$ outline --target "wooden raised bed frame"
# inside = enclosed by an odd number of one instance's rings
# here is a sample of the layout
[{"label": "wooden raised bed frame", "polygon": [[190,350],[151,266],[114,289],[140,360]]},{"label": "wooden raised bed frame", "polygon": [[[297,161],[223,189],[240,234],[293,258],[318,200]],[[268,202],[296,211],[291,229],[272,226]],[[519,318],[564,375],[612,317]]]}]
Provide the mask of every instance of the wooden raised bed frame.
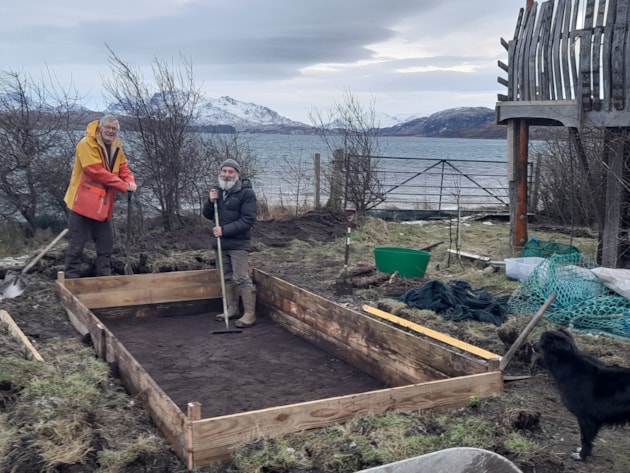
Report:
[{"label": "wooden raised bed frame", "polygon": [[200,405],[194,402],[188,403],[188,412],[184,413],[165,393],[141,365],[94,314],[91,309],[136,306],[173,304],[221,298],[220,281],[216,269],[76,279],[65,279],[63,273],[59,273],[57,284],[60,300],[77,332],[90,335],[97,353],[103,360],[115,366],[128,391],[142,400],[158,427],[189,469],[228,459],[233,445],[263,437],[274,436],[327,426],[346,421],[358,415],[396,410],[445,409],[466,406],[471,396],[485,397],[503,390],[503,377],[498,368],[499,356],[489,359],[413,334],[364,314],[347,308],[258,270],[253,275],[258,290],[257,313],[262,317],[269,317],[286,329],[316,346],[392,387],[368,392],[203,419]]}]

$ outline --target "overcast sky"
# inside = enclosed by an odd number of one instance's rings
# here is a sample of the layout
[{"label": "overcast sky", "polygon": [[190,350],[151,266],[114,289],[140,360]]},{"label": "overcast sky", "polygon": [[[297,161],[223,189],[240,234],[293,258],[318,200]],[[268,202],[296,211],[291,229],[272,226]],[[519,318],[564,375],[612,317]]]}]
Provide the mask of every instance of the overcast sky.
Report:
[{"label": "overcast sky", "polygon": [[50,71],[64,87],[72,86],[84,96],[87,107],[102,111],[104,102],[103,79],[112,77],[106,44],[124,61],[143,70],[147,81],[152,79],[151,65],[153,60],[166,61],[180,67],[182,54],[192,62],[196,81],[209,99],[224,96],[269,107],[287,118],[310,124],[309,112],[330,110],[350,90],[366,106],[373,102],[376,113],[396,116],[425,115],[456,106],[495,106],[497,93],[505,93],[505,88],[497,83],[497,76],[506,75],[497,67],[497,60],[507,61],[507,53],[500,43],[500,38],[512,39],[520,8],[526,6],[526,0],[119,0],[92,2],[69,0],[3,0],[0,9],[0,70],[30,73],[37,79]]}]

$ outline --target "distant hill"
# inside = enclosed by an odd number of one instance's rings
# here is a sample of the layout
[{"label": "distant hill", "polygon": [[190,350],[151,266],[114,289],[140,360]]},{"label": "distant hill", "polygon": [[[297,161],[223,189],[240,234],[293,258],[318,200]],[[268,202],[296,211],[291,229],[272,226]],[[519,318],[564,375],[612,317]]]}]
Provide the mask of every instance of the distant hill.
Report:
[{"label": "distant hill", "polygon": [[[494,124],[495,114],[493,109],[482,107],[458,107],[435,113],[427,117],[417,118],[379,129],[382,136],[415,136],[438,137],[483,138],[505,138],[507,134],[506,127]],[[315,133],[316,129],[309,125],[291,120],[281,116],[269,108],[254,104],[241,102],[229,97],[222,97],[218,99],[211,99],[202,108],[202,121],[206,124],[221,124],[230,125],[240,131],[254,133],[307,134]]]},{"label": "distant hill", "polygon": [[495,114],[493,109],[482,107],[459,107],[437,112],[427,117],[418,118],[404,123],[381,129],[381,133],[385,136],[413,136],[463,138],[505,138],[507,133],[506,127],[494,124]]},{"label": "distant hill", "polygon": [[[312,126],[289,119],[266,107],[251,103],[242,102],[230,97],[226,96],[207,100],[201,107],[201,116],[198,123],[199,129],[204,131],[260,133],[289,134],[313,134],[318,131]],[[494,124],[495,114],[494,109],[483,107],[459,107],[444,110],[425,117],[415,118],[389,126],[380,128],[380,135],[385,136],[413,136],[430,137],[506,139],[508,127]],[[105,112],[118,114],[126,129],[124,116],[116,106],[109,106]],[[81,116],[98,117],[101,113],[84,111]],[[388,123],[392,122],[392,117],[388,117]],[[133,129],[133,124],[129,124]]]}]

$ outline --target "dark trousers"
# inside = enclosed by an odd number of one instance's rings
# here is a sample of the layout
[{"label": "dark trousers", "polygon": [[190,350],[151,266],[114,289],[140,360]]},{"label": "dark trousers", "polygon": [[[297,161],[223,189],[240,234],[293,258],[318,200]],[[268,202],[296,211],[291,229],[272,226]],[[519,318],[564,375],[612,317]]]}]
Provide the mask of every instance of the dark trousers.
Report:
[{"label": "dark trousers", "polygon": [[78,278],[81,274],[81,266],[84,248],[90,238],[94,241],[97,256],[96,261],[96,276],[107,276],[111,275],[111,269],[110,262],[113,249],[113,235],[112,222],[109,220],[103,221],[99,221],[85,217],[69,210],[68,219],[68,247],[65,257],[65,278]]}]

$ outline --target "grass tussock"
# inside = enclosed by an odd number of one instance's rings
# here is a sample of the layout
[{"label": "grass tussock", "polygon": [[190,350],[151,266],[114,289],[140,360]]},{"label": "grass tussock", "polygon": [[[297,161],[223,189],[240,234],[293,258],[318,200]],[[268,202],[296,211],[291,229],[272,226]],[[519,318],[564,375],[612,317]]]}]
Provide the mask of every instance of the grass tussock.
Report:
[{"label": "grass tussock", "polygon": [[[0,357],[0,400],[5,408],[0,418],[0,471],[27,471],[36,458],[38,466],[31,471],[53,471],[65,465],[84,465],[85,471],[106,472],[124,471],[124,467],[138,458],[164,449],[164,440],[155,434],[143,409],[131,401],[118,381],[111,377],[108,366],[94,356],[93,349],[83,345],[76,340],[60,340],[42,348],[43,362],[26,360],[15,356]],[[138,436],[138,430],[146,432]]]},{"label": "grass tussock", "polygon": [[260,440],[239,447],[233,451],[234,462],[242,472],[261,473],[267,471],[307,471],[312,468],[328,472],[348,473],[452,447],[486,447],[493,444],[498,451],[525,452],[539,451],[543,448],[533,439],[521,434],[506,432],[507,427],[484,419],[482,413],[484,401],[480,401],[454,415],[423,413],[395,413],[384,415],[370,415],[358,417],[344,424],[296,435]]}]

